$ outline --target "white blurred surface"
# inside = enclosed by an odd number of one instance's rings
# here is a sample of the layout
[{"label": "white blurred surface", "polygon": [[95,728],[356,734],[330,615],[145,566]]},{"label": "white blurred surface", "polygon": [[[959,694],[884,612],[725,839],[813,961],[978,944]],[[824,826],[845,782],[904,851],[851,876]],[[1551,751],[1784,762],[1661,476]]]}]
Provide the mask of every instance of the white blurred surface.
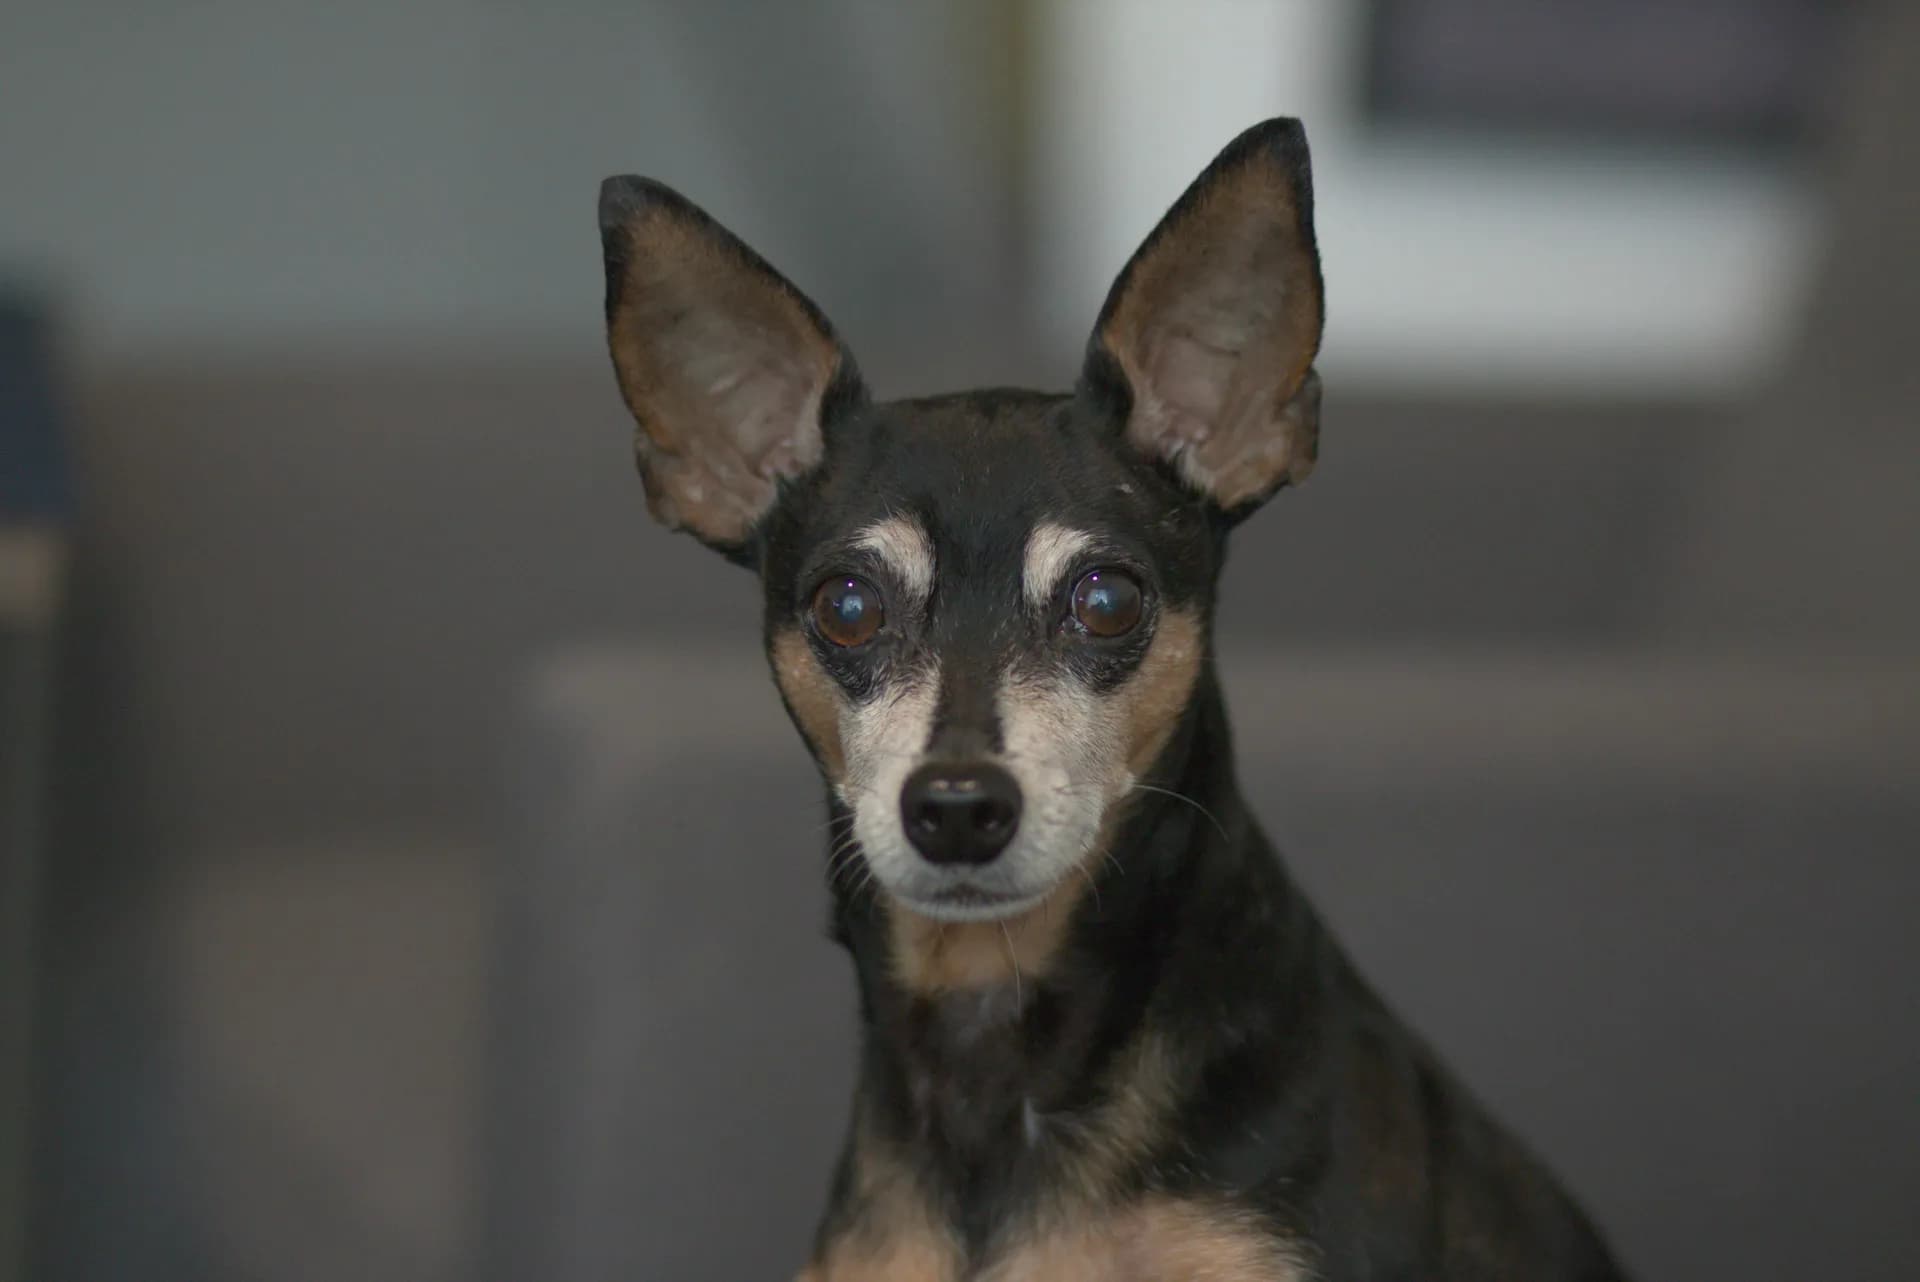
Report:
[{"label": "white blurred surface", "polygon": [[1323,0],[1165,5],[1149,0],[1046,0],[1035,178],[1040,208],[1035,303],[1050,339],[1069,350],[1083,339],[1113,274],[1169,204],[1229,137],[1271,115],[1300,116],[1313,146],[1318,227],[1330,302],[1322,368],[1333,378],[1435,390],[1595,393],[1714,393],[1737,389],[1763,371],[1788,336],[1813,247],[1812,198],[1782,165],[1719,150],[1511,146],[1461,135],[1397,136],[1369,130],[1361,112],[1363,5]]}]

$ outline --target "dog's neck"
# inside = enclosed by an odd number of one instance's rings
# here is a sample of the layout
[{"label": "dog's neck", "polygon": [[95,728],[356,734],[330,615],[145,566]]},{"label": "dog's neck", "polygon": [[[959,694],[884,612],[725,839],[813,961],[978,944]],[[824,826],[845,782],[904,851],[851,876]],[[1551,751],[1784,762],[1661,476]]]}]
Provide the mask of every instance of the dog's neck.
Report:
[{"label": "dog's neck", "polygon": [[[1274,1010],[1274,992],[1317,992],[1308,971],[1323,962],[1324,932],[1285,875],[1237,793],[1224,705],[1210,665],[1159,761],[1086,881],[1036,912],[1062,914],[1063,921],[961,927],[1022,962],[975,984],[935,989],[913,983],[897,909],[871,893],[836,888],[836,929],[856,961],[864,1038],[857,1125],[909,1158],[960,1220],[986,1232],[996,1210],[1028,1188],[1056,1184],[1060,1137],[1078,1136],[1116,1159],[1097,1178],[1106,1185],[1138,1178],[1154,1164],[1153,1138],[1178,1111],[1183,1136],[1205,1135],[1205,1120],[1187,1116],[1203,1073],[1212,1092],[1229,1083],[1233,1059],[1298,1036],[1310,1010]],[[1149,1011],[1157,1045],[1145,1045]]]}]

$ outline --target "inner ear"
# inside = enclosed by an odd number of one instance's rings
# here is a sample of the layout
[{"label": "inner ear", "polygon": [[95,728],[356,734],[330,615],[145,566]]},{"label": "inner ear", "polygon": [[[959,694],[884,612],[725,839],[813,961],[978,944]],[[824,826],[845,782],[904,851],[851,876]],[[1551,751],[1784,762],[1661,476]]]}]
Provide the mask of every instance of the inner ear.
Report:
[{"label": "inner ear", "polygon": [[775,501],[780,480],[799,476],[818,463],[823,451],[822,409],[833,396],[859,386],[851,361],[819,310],[761,258],[690,202],[658,182],[619,176],[603,183],[599,208],[606,276],[606,316],[610,351],[622,393],[637,423],[636,452],[650,510],[659,521],[736,554]]},{"label": "inner ear", "polygon": [[1127,439],[1135,448],[1174,467],[1184,480],[1226,510],[1247,509],[1281,486],[1305,479],[1317,454],[1319,383],[1312,369],[1323,324],[1323,290],[1314,233],[1309,155],[1303,128],[1295,120],[1277,119],[1255,126],[1230,143],[1170,210],[1121,272],[1096,323],[1089,356],[1090,379],[1117,372],[1128,392]]}]

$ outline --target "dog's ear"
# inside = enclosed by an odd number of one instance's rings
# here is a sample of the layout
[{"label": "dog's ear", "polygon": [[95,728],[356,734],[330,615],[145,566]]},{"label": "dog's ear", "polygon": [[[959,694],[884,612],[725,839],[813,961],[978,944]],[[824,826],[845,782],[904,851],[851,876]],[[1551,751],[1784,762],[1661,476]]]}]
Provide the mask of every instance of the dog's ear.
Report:
[{"label": "dog's ear", "polygon": [[613,177],[602,183],[599,206],[606,279],[605,307],[610,351],[621,391],[638,425],[636,451],[650,510],[657,519],[743,560],[753,529],[772,507],[781,481],[801,475],[819,462],[823,451],[822,416],[826,407],[861,393],[852,361],[817,308],[759,256],[686,199],[659,183],[636,177]]},{"label": "dog's ear", "polygon": [[1323,323],[1322,283],[1313,227],[1309,153],[1304,131],[1295,119],[1274,119],[1253,127],[1231,142],[1176,203],[1126,265],[1109,294],[1092,335],[1083,385],[1125,407],[1125,433],[1132,447],[1165,462],[1224,511],[1243,515],[1283,485],[1304,480],[1316,458],[1320,387],[1313,367]]}]

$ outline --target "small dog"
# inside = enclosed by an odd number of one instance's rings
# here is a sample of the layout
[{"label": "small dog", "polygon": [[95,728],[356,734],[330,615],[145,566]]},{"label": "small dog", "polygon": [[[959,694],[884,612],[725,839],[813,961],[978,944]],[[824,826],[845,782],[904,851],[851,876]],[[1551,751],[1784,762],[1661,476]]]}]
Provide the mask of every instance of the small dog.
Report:
[{"label": "small dog", "polygon": [[1297,121],[1271,120],[1235,139],[1182,196],[1121,272],[1096,321],[1076,389],[1061,395],[999,389],[877,404],[824,316],[764,261],[680,195],[647,178],[609,178],[600,196],[609,340],[651,512],[761,575],[766,648],[781,695],[827,783],[834,934],[856,963],[864,1046],[852,1119],[804,1282],[1240,1282],[1312,1279],[1599,1281],[1622,1276],[1580,1210],[1372,992],[1293,884],[1239,795],[1209,631],[1228,531],[1279,489],[1305,479],[1316,461],[1322,304],[1307,143]]}]

